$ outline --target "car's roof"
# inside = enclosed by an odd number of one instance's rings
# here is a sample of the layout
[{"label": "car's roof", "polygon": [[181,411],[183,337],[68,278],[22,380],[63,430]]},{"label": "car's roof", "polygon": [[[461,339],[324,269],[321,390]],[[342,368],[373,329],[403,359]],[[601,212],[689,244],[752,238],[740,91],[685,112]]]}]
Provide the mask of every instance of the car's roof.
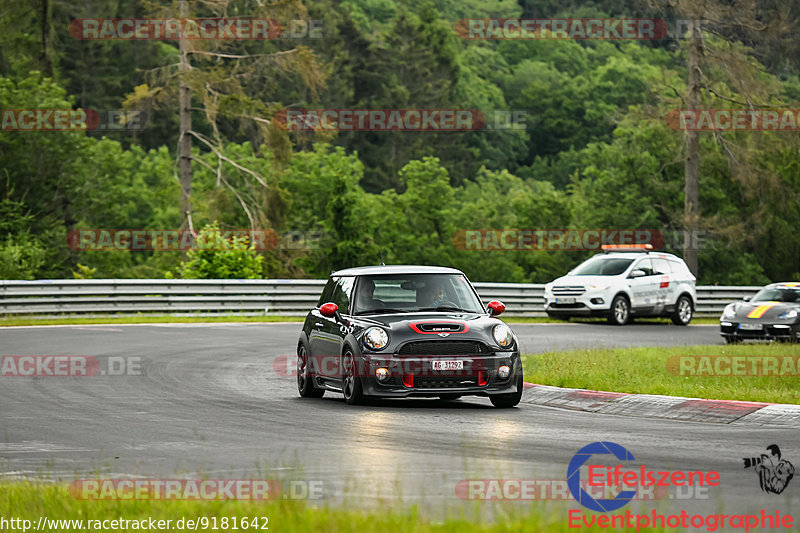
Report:
[{"label": "car's roof", "polygon": [[769,288],[782,287],[789,288],[800,289],[800,282],[777,282],[767,285],[763,288]]},{"label": "car's roof", "polygon": [[382,265],[380,266],[373,266],[357,267],[340,270],[332,273],[331,276],[350,276],[373,275],[410,274],[464,274],[459,270],[447,267],[412,265]]}]

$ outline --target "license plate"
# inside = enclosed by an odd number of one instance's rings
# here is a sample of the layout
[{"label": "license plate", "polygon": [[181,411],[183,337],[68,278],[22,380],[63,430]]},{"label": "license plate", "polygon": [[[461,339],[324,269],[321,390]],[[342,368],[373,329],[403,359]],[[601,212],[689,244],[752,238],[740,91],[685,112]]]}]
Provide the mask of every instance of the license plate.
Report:
[{"label": "license plate", "polygon": [[463,370],[464,366],[464,361],[460,360],[438,360],[436,361],[432,361],[432,370],[441,370],[445,371],[452,370]]},{"label": "license plate", "polygon": [[559,304],[572,304],[576,303],[576,301],[575,297],[559,297],[561,298],[556,298],[556,303]]},{"label": "license plate", "polygon": [[754,323],[742,323],[739,325],[739,329],[746,330],[762,330],[762,324]]}]

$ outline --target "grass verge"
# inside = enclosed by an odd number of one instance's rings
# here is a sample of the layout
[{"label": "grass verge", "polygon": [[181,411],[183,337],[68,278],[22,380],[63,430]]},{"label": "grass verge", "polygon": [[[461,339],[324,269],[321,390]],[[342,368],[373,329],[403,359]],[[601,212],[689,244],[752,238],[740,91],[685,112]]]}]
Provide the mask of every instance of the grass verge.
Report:
[{"label": "grass verge", "polygon": [[[198,527],[198,531],[209,531],[216,517],[217,530],[267,531],[263,526],[270,530],[290,533],[313,532],[365,533],[394,531],[427,533],[464,532],[508,532],[525,531],[562,532],[575,531],[568,527],[568,517],[564,511],[552,510],[544,511],[531,507],[498,517],[491,523],[459,517],[433,521],[421,516],[415,507],[393,508],[378,510],[358,510],[328,507],[314,507],[301,501],[280,500],[263,502],[225,501],[162,501],[78,500],[72,498],[66,485],[45,485],[26,482],[0,482],[0,507],[4,519],[17,518],[30,521],[29,528],[35,529],[41,516],[51,520],[83,520],[83,531],[101,527],[87,527],[86,520],[171,520],[169,531],[182,531],[174,526],[179,519],[196,520],[205,517],[208,528]],[[55,524],[51,522],[42,524],[45,531],[68,531],[81,529],[75,525]],[[257,528],[242,528],[241,519],[246,517],[250,521],[258,516]],[[110,531],[141,530],[127,524],[129,528],[101,528]],[[227,519],[228,527],[221,527],[223,518]],[[663,531],[644,528],[640,531]],[[238,527],[233,527],[234,516]],[[195,530],[187,526],[182,530]],[[266,523],[261,517],[269,518]]]},{"label": "grass verge", "polygon": [[[615,349],[595,349],[523,355],[523,365],[526,381],[538,384],[572,388],[646,394],[652,394],[711,399],[751,401],[775,403],[800,404],[800,345],[756,343],[730,346],[650,347]],[[766,357],[776,363],[776,375],[741,375],[762,367]],[[730,370],[731,375],[713,376],[718,361],[720,371]],[[737,367],[733,357],[744,357],[741,368]],[[714,360],[714,356],[724,356],[728,359]],[[680,356],[703,356],[689,359]]]}]

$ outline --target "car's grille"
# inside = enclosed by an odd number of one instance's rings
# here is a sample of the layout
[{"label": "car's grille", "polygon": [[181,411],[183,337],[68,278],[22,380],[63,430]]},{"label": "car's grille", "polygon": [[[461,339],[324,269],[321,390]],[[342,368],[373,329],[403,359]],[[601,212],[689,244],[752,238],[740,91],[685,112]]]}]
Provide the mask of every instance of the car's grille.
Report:
[{"label": "car's grille", "polygon": [[582,295],[585,291],[585,287],[581,286],[554,286],[552,289],[552,293],[557,296]]},{"label": "car's grille", "polygon": [[429,356],[476,355],[491,354],[491,352],[487,345],[481,342],[475,341],[443,341],[417,341],[407,343],[400,348],[398,352],[399,355],[424,355]]},{"label": "car's grille", "polygon": [[453,388],[473,386],[477,385],[477,377],[462,376],[460,377],[448,377],[426,378],[416,378],[414,384],[415,388],[423,389],[444,388]]}]

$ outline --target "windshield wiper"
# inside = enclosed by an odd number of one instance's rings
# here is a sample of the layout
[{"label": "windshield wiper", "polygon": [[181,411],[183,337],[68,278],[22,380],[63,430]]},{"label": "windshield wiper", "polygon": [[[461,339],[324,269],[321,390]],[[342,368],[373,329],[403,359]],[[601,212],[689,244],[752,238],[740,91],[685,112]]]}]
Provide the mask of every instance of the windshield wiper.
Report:
[{"label": "windshield wiper", "polygon": [[409,310],[405,310],[390,308],[379,308],[377,309],[373,309],[361,311],[357,312],[356,315],[374,314],[383,313],[403,313]]},{"label": "windshield wiper", "polygon": [[417,310],[421,312],[424,311],[455,311],[467,313],[471,312],[458,307],[450,306],[439,306],[437,307],[420,308]]}]

